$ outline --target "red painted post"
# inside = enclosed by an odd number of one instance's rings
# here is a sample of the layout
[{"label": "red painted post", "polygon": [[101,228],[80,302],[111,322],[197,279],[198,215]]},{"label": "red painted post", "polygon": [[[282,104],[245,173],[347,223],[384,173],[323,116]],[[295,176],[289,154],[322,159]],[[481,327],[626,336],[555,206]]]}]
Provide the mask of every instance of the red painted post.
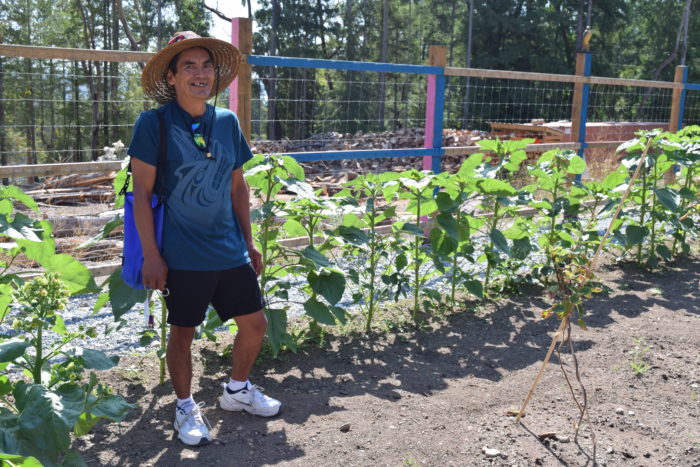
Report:
[{"label": "red painted post", "polygon": [[[437,82],[437,75],[427,75],[426,105],[425,131],[424,144],[424,148],[429,149],[434,148],[435,110]],[[447,46],[429,46],[429,65],[444,67],[447,65]],[[423,156],[423,170],[433,170],[432,160],[432,156]]]}]

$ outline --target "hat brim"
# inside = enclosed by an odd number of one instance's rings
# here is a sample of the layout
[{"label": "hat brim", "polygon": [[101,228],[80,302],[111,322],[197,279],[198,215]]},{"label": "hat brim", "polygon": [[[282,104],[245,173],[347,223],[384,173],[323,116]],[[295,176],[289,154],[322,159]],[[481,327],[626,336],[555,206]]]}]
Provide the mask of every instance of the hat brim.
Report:
[{"label": "hat brim", "polygon": [[229,86],[237,74],[242,60],[241,54],[235,46],[222,40],[211,38],[194,38],[180,41],[167,46],[154,55],[144,67],[141,77],[142,86],[146,95],[161,104],[165,104],[175,99],[176,95],[174,87],[167,82],[168,65],[175,56],[185,50],[196,47],[206,48],[210,53],[218,74],[218,80],[209,97],[213,97]]}]

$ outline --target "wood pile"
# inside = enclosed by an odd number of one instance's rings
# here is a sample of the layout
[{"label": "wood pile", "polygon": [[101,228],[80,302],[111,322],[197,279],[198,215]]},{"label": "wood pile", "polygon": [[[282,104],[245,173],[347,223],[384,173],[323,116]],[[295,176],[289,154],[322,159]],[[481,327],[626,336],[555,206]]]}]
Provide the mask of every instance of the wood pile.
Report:
[{"label": "wood pile", "polygon": [[48,177],[44,182],[30,190],[26,191],[35,201],[53,205],[71,205],[95,202],[105,203],[114,199],[113,182],[115,171],[108,174],[73,174],[65,176]]},{"label": "wood pile", "polygon": [[[252,141],[251,146],[253,153],[283,153],[323,151],[384,149],[423,148],[425,131],[421,128],[387,131],[376,133],[366,133],[359,131],[355,133],[345,133],[331,132],[315,135],[307,139],[295,141],[289,139],[280,141]],[[443,147],[467,146],[474,145],[479,140],[488,136],[486,132],[475,130],[465,130],[445,129],[443,133]]]}]

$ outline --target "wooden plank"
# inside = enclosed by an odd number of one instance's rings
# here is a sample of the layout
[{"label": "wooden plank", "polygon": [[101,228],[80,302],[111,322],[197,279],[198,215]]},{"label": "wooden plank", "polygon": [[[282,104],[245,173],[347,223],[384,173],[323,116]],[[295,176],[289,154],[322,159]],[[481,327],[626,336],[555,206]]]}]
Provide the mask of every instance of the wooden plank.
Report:
[{"label": "wooden plank", "polygon": [[507,79],[515,80],[538,81],[598,84],[604,85],[625,86],[678,89],[682,88],[682,84],[671,82],[644,80],[597,77],[593,76],[589,77],[571,75],[539,73],[467,68],[445,67],[445,75],[454,76],[464,76],[480,78]]},{"label": "wooden plank", "polygon": [[[245,138],[249,141],[251,140],[252,122],[252,66],[246,62],[240,64],[237,77],[231,84],[229,90],[229,108],[235,112],[239,119],[242,131]],[[239,48],[240,52],[245,55],[252,54],[253,43],[252,22],[249,18],[233,18],[232,23],[232,44]]]},{"label": "wooden plank", "polygon": [[[680,110],[681,106],[682,89],[674,89],[672,95],[672,99],[669,129],[670,132],[677,132],[680,128],[682,122],[679,121]],[[675,70],[674,81],[677,83],[683,84],[684,80],[684,74],[687,67],[683,65],[678,65]]]},{"label": "wooden plank", "polygon": [[[531,144],[525,147],[525,151],[530,152],[543,152],[554,149],[565,149],[576,150],[580,147],[580,143],[548,143],[546,144]],[[459,147],[444,147],[444,156],[456,156],[469,155],[481,152],[486,152],[478,146],[463,146]]]},{"label": "wooden plank", "polygon": [[148,52],[122,51],[108,50],[99,50],[72,48],[44,47],[16,45],[0,44],[0,56],[15,57],[23,57],[37,59],[55,59],[78,60],[86,60],[112,62],[140,62],[145,63],[155,54]]},{"label": "wooden plank", "polygon": [[540,125],[528,124],[502,123],[500,122],[486,122],[494,129],[495,129],[507,132],[509,130],[518,130],[525,131],[533,133],[548,133],[554,135],[562,135],[566,133],[562,130],[554,128]]},{"label": "wooden plank", "polygon": [[61,175],[67,175],[81,173],[103,173],[120,170],[122,161],[101,161],[97,162],[83,162],[55,164],[20,165],[6,166],[0,166],[0,178],[28,177]]}]

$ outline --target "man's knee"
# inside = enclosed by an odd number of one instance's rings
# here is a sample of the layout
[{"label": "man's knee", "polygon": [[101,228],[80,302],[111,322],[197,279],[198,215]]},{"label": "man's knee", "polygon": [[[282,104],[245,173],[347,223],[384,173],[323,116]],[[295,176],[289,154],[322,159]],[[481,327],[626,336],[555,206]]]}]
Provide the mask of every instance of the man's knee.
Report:
[{"label": "man's knee", "polygon": [[194,333],[195,329],[193,328],[171,325],[170,334],[168,341],[168,348],[181,352],[189,351],[194,337]]},{"label": "man's knee", "polygon": [[266,332],[267,326],[267,319],[263,311],[259,311],[251,314],[236,317],[235,320],[240,332],[251,335],[254,335],[262,338]]}]

